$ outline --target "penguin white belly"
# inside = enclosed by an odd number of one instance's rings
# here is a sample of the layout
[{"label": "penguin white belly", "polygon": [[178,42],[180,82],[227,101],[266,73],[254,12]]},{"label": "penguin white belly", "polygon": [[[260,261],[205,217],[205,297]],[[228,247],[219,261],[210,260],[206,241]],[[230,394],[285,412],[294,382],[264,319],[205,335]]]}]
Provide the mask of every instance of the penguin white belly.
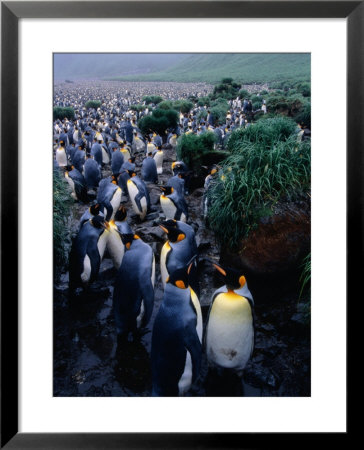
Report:
[{"label": "penguin white belly", "polygon": [[215,299],[210,312],[206,333],[206,351],[208,360],[222,367],[238,370],[243,370],[249,359],[252,351],[254,334],[252,312],[248,300],[234,293],[229,292],[219,294]]},{"label": "penguin white belly", "polygon": [[177,209],[173,202],[167,197],[162,194],[160,197],[160,201],[163,212],[166,217],[166,219],[174,219],[175,215]]},{"label": "penguin white belly", "polygon": [[144,303],[142,299],[141,305],[140,312],[136,320],[137,324],[137,328],[139,328],[141,327],[141,323],[145,312]]},{"label": "penguin white belly", "polygon": [[190,387],[192,383],[192,361],[190,353],[187,351],[184,371],[178,383],[179,395],[183,395],[187,392]]},{"label": "penguin white belly", "polygon": [[166,281],[169,274],[168,273],[166,265],[166,261],[168,252],[172,249],[170,245],[168,240],[163,246],[161,252],[160,261],[161,277],[164,289],[166,285]]},{"label": "penguin white belly", "polygon": [[155,279],[155,258],[153,253],[152,269],[151,277],[151,281],[154,289]]},{"label": "penguin white belly", "polygon": [[142,209],[142,214],[140,215],[141,219],[144,219],[145,215],[146,217],[147,209],[147,201],[145,195],[140,201]]},{"label": "penguin white belly", "polygon": [[83,283],[88,283],[89,279],[90,281],[91,269],[91,262],[89,257],[86,253],[83,264],[83,271],[81,275],[81,279]]},{"label": "penguin white belly", "polygon": [[[133,182],[131,179],[127,181],[127,185],[129,196],[131,200],[133,209],[136,214],[140,216],[142,216],[143,214],[143,210],[141,211],[139,210],[135,200],[136,195],[138,195],[139,191],[137,187]],[[141,205],[143,205],[142,200],[146,198],[144,197],[141,201]],[[144,218],[145,214],[144,214],[143,218]]]},{"label": "penguin white belly", "polygon": [[143,150],[145,145],[143,141],[138,138],[135,142],[136,149],[138,152]]},{"label": "penguin white belly", "polygon": [[152,153],[156,150],[156,146],[155,148],[154,144],[148,144],[146,150],[146,155],[148,155],[148,153],[152,152]]},{"label": "penguin white belly", "polygon": [[64,167],[67,166],[68,162],[67,161],[67,156],[65,150],[57,150],[56,154],[56,158],[57,162],[60,167]]},{"label": "penguin white belly", "polygon": [[130,158],[130,152],[126,149],[125,148],[122,152],[124,160],[124,162],[128,161]]},{"label": "penguin white belly", "polygon": [[177,138],[171,137],[169,141],[169,142],[173,149],[176,147],[176,139]]},{"label": "penguin white belly", "polygon": [[108,240],[110,232],[106,230],[105,229],[99,237],[97,245],[101,261],[102,260]]},{"label": "penguin white belly", "polygon": [[186,223],[186,215],[183,213],[181,213],[181,216],[180,221]]},{"label": "penguin white belly", "polygon": [[109,156],[104,147],[102,147],[102,162],[105,164],[109,164],[110,160]]},{"label": "penguin white belly", "polygon": [[111,221],[114,217],[114,216],[120,205],[122,195],[122,191],[120,187],[118,187],[115,191],[112,198],[110,202],[113,209],[113,211],[112,215],[110,219]]},{"label": "penguin white belly", "polygon": [[77,197],[75,191],[75,185],[73,179],[69,177],[67,173],[66,172],[65,177],[68,183],[72,190],[71,196],[73,196],[71,197],[77,200]]},{"label": "penguin white belly", "polygon": [[116,269],[119,269],[120,266],[123,258],[125,249],[124,244],[123,244],[119,233],[113,228],[111,228],[108,238],[107,243],[107,248]]},{"label": "penguin white belly", "polygon": [[193,290],[194,289],[190,288],[191,294],[191,298],[196,311],[197,317],[197,322],[196,331],[201,343],[202,343],[202,334],[203,328],[202,315],[201,306],[198,298],[196,294]]},{"label": "penguin white belly", "polygon": [[154,159],[156,163],[157,169],[157,174],[162,174],[163,170],[163,158],[164,156],[163,151],[159,151],[155,154]]}]

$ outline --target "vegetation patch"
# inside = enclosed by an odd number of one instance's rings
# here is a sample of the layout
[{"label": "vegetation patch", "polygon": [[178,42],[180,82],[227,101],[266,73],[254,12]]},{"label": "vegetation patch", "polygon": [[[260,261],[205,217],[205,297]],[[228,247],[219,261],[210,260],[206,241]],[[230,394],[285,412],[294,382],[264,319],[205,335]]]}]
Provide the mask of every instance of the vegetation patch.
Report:
[{"label": "vegetation patch", "polygon": [[66,118],[72,120],[74,119],[74,109],[70,107],[54,107],[53,110],[53,120],[62,120]]},{"label": "vegetation patch", "polygon": [[88,109],[92,108],[95,109],[99,108],[101,105],[101,101],[99,100],[90,100],[86,102],[85,107]]},{"label": "vegetation patch", "polygon": [[73,203],[69,186],[60,173],[59,169],[54,169],[53,172],[53,245],[54,251],[53,255],[54,261],[54,277],[58,278],[63,269],[67,265],[70,241],[70,232],[67,223],[68,217]]},{"label": "vegetation patch", "polygon": [[158,108],[152,111],[152,115],[145,116],[139,120],[138,125],[139,128],[144,135],[154,132],[160,134],[158,135],[164,136],[166,132],[169,128],[173,129],[177,126],[178,120],[178,113],[173,109],[164,109]]},{"label": "vegetation patch", "polygon": [[206,132],[199,135],[191,134],[184,134],[179,138],[177,142],[177,146],[176,150],[178,159],[183,160],[187,165],[191,169],[199,172],[200,168],[203,163],[204,157],[210,154],[214,151],[214,146],[216,139],[216,135],[212,132]]},{"label": "vegetation patch", "polygon": [[217,236],[231,248],[236,247],[241,239],[247,236],[252,229],[256,228],[262,215],[268,215],[267,209],[271,210],[276,202],[283,197],[294,200],[295,196],[310,188],[310,142],[298,142],[294,129],[295,123],[289,119],[279,118],[277,119],[261,120],[246,129],[240,129],[233,132],[228,144],[229,149],[232,154],[222,163],[222,167],[209,192],[211,206],[208,213],[210,226],[215,232]]}]

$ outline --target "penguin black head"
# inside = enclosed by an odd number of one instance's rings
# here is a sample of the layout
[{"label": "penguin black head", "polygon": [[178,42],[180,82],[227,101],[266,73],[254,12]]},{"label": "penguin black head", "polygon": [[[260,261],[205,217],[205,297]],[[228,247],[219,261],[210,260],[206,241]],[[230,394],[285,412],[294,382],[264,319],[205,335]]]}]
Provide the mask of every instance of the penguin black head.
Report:
[{"label": "penguin black head", "polygon": [[97,202],[96,204],[90,206],[89,210],[92,215],[94,216],[98,216],[98,215],[100,211],[100,206]]},{"label": "penguin black head", "polygon": [[96,215],[98,216],[93,216],[90,220],[92,224],[94,227],[99,229],[102,228],[107,229],[109,228],[109,224],[106,222],[105,221],[103,217]]},{"label": "penguin black head", "polygon": [[125,207],[123,205],[119,207],[119,208],[115,214],[114,219],[114,221],[120,222],[125,220],[127,216],[127,212]]},{"label": "penguin black head", "polygon": [[168,220],[163,222],[161,223],[163,224],[159,225],[168,235],[168,237],[169,241],[173,243],[182,241],[186,236],[178,227],[177,222],[173,220]]},{"label": "penguin black head", "polygon": [[125,245],[126,249],[130,249],[130,247],[134,239],[135,235],[133,234],[121,234],[121,238],[124,245]]},{"label": "penguin black head", "polygon": [[172,194],[174,190],[173,187],[169,186],[163,186],[165,187],[161,187],[162,192],[163,190],[163,195],[166,196],[170,195]]},{"label": "penguin black head", "polygon": [[133,164],[134,162],[135,164],[135,160],[136,158],[135,157],[131,157],[128,159],[129,163]]},{"label": "penguin black head", "polygon": [[170,274],[166,281],[171,284],[172,284],[180,289],[187,289],[189,286],[189,274],[191,269],[192,263],[190,263],[190,264],[183,268],[175,270],[174,272]]},{"label": "penguin black head", "polygon": [[237,270],[229,267],[223,267],[213,262],[213,266],[225,277],[225,283],[229,291],[230,290],[235,290],[241,288],[245,285],[246,281],[245,276],[241,274],[242,273]]},{"label": "penguin black head", "polygon": [[134,170],[127,170],[128,173],[131,178],[136,176],[136,174]]}]

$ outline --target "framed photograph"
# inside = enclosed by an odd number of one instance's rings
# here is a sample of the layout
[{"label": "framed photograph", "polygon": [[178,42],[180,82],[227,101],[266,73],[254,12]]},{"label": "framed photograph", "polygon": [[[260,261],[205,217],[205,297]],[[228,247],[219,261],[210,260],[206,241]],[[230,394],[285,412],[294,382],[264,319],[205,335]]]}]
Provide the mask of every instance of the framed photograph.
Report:
[{"label": "framed photograph", "polygon": [[[363,76],[363,2],[126,1],[114,2],[13,2],[1,3],[2,36],[1,145],[2,169],[1,446],[7,448],[68,448],[221,447],[255,447],[289,432],[284,438],[309,440],[312,433],[336,433],[347,437],[347,304],[363,266],[361,251],[362,210]],[[215,332],[220,346],[233,322],[238,324],[228,351],[215,346]],[[177,352],[178,326],[188,318],[194,325],[186,338],[187,322],[183,326],[182,354]],[[188,312],[177,303],[172,307],[175,327],[167,307],[185,294]],[[184,263],[172,268],[173,252],[182,254]],[[227,318],[237,297],[244,306]],[[161,360],[174,338],[173,356]]]}]

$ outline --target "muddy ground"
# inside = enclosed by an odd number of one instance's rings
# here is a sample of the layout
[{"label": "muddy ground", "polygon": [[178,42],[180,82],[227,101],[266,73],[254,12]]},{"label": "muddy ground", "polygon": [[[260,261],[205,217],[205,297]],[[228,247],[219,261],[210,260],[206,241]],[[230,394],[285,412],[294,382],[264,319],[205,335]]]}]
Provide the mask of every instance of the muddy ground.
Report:
[{"label": "muddy ground", "polygon": [[[147,331],[138,342],[128,344],[122,348],[117,345],[112,308],[113,285],[116,273],[111,260],[106,253],[102,263],[98,279],[86,295],[80,295],[75,302],[70,302],[68,295],[68,272],[63,273],[54,287],[54,396],[151,396],[150,358],[151,332],[163,295],[159,266],[159,254],[166,237],[158,225],[163,218],[159,202],[160,191],[156,185],[148,184],[151,197],[152,211],[143,223],[139,224],[127,198],[122,199],[128,210],[128,220],[136,234],[151,245],[156,258],[155,304],[152,317]],[[199,379],[186,396],[310,396],[310,324],[307,301],[299,299],[299,271],[296,270],[267,281],[257,276],[246,279],[255,300],[255,324],[256,328],[255,347],[252,358],[246,368],[242,379],[226,371],[217,372],[208,367],[205,354]],[[212,293],[223,284],[219,276],[203,258],[219,261],[220,249],[212,231],[207,229],[203,220],[201,207],[203,188],[197,188],[187,198],[190,216],[189,223],[195,228],[200,260],[200,280],[201,292],[200,299],[204,321],[206,319]],[[165,148],[164,172],[159,177],[158,184],[164,184],[172,174],[170,163],[176,159],[174,150]],[[68,225],[74,234],[78,227],[78,221],[87,206],[75,202]],[[141,154],[136,161],[138,169],[142,160]],[[111,173],[106,169],[103,176]]]}]

